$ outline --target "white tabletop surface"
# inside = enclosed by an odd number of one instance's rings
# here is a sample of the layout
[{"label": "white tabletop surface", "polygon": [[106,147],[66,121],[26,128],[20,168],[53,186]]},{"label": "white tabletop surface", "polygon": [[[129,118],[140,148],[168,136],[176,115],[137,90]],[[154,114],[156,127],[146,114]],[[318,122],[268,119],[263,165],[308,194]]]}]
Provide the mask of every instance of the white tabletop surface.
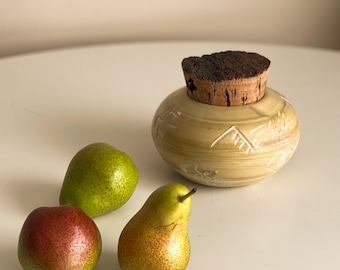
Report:
[{"label": "white tabletop surface", "polygon": [[[188,269],[286,270],[317,269],[340,269],[340,212],[339,143],[340,93],[339,89],[340,71],[340,52],[304,48],[238,43],[174,43],[123,44],[97,46],[36,53],[0,59],[0,216],[0,253],[1,269],[14,270],[21,269],[16,254],[18,235],[26,216],[36,207],[57,205],[60,187],[69,162],[74,154],[85,145],[99,141],[110,143],[128,154],[133,159],[140,171],[139,183],[132,198],[119,210],[95,219],[103,237],[103,253],[95,270],[119,269],[116,253],[119,234],[126,223],[142,205],[151,192],[158,187],[169,182],[179,182],[199,189],[193,198],[193,206],[189,229],[192,251]],[[289,163],[279,172],[255,185],[232,189],[205,187],[186,180],[173,171],[160,157],[153,144],[151,136],[151,124],[153,115],[161,101],[172,92],[185,85],[181,67],[182,59],[189,56],[206,54],[224,50],[245,50],[260,53],[272,61],[267,85],[287,97],[296,110],[301,123],[301,138],[298,148]]]}]

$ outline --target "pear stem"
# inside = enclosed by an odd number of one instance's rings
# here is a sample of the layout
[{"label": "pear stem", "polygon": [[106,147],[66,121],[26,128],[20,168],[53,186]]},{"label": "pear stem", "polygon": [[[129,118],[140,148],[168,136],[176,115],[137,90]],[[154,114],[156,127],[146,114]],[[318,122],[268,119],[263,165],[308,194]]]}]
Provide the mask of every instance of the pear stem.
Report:
[{"label": "pear stem", "polygon": [[186,194],[182,196],[179,196],[179,200],[180,202],[184,202],[184,201],[195,193],[196,193],[197,189],[198,188],[194,188],[190,190],[189,193]]}]

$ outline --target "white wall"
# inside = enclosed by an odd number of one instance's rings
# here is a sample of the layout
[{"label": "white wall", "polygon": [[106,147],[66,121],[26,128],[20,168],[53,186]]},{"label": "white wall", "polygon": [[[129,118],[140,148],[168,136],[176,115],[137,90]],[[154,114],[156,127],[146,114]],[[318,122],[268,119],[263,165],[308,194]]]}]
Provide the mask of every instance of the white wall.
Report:
[{"label": "white wall", "polygon": [[41,0],[0,0],[0,56],[42,49],[95,43],[149,40],[190,39],[201,40],[211,39],[216,40],[245,41],[287,44],[305,46],[321,47],[340,50],[340,0],[173,0],[169,1],[155,0],[59,0],[55,1]]}]

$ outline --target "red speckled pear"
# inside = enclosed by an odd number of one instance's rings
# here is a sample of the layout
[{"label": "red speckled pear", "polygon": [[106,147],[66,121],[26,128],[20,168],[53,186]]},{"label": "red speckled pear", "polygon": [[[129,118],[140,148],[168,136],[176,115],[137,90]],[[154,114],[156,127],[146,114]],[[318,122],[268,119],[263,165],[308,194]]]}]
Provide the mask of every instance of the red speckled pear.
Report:
[{"label": "red speckled pear", "polygon": [[24,223],[19,237],[18,250],[18,257],[21,264],[24,269],[65,270],[80,270],[92,269],[99,259],[101,251],[101,237],[98,229],[94,221],[90,218],[81,210],[73,206],[58,206],[56,207],[41,207],[32,211],[26,219]]}]

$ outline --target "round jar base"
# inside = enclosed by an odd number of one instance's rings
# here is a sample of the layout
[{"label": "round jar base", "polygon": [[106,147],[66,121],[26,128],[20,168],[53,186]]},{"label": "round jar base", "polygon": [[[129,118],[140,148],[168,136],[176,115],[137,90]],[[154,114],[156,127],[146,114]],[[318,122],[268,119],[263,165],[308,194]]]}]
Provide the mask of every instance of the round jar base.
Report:
[{"label": "round jar base", "polygon": [[189,180],[209,186],[224,187],[236,187],[252,184],[273,174],[282,168],[289,160],[297,147],[300,136],[300,128],[297,116],[293,108],[287,100],[274,90],[267,88],[264,97],[259,101],[250,105],[225,107],[205,104],[190,99],[186,92],[187,88],[183,87],[169,95],[161,104],[155,114],[152,125],[152,135],[154,143],[160,155],[168,163],[178,172]]}]

